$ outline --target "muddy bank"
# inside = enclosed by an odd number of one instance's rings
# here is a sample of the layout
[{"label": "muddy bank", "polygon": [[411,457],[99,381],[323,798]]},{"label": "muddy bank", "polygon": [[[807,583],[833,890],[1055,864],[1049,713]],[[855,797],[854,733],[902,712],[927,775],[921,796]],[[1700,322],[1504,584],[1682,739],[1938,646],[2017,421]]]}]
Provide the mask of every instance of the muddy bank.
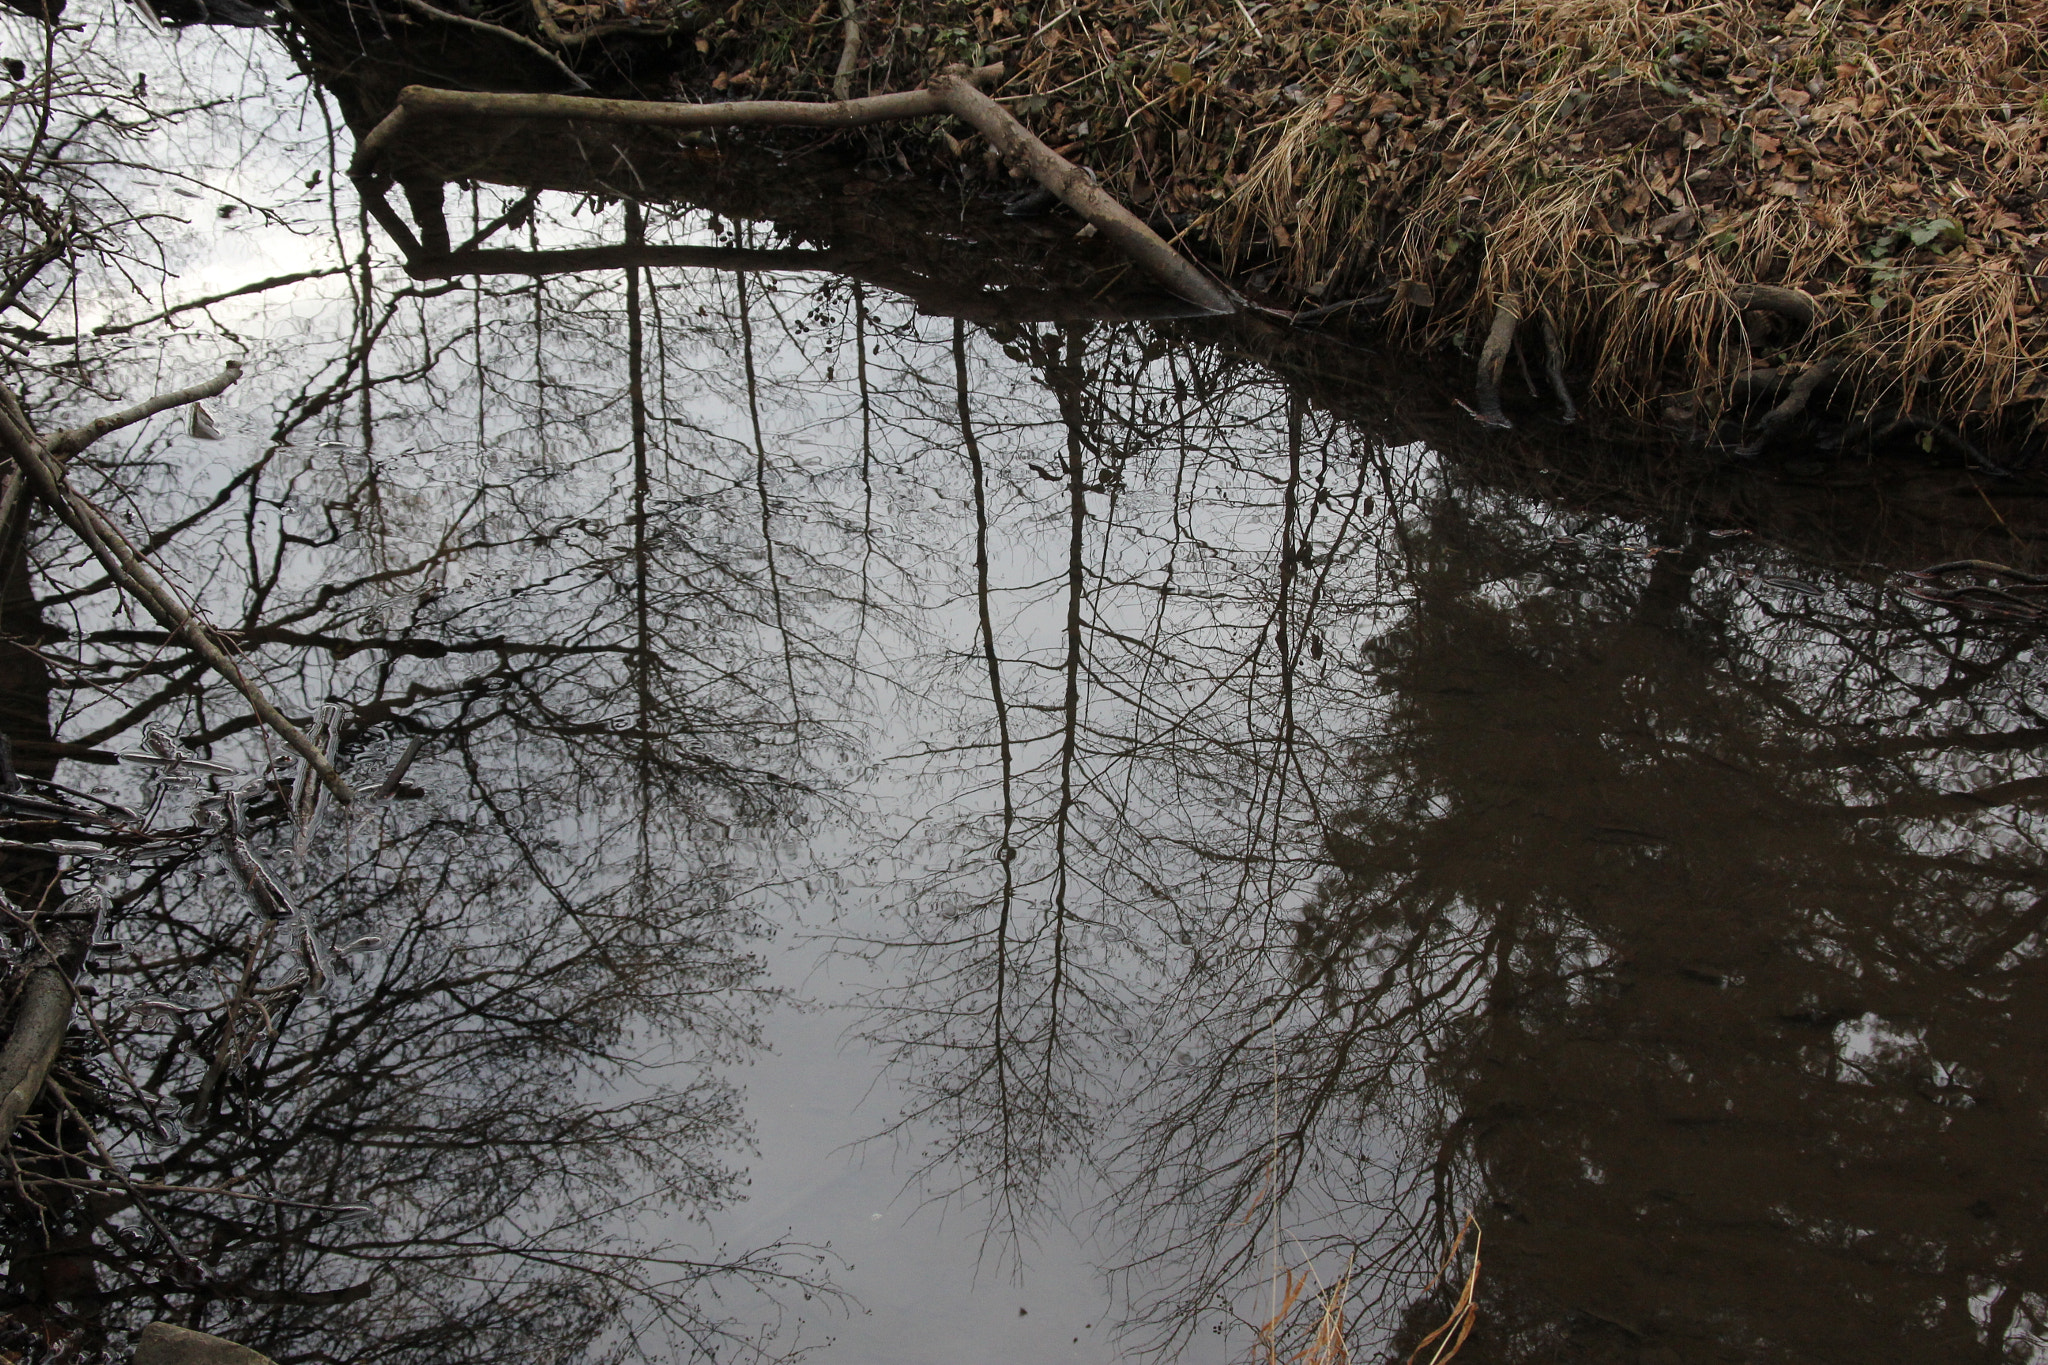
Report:
[{"label": "muddy bank", "polygon": [[[1508,431],[1472,421],[1470,366],[1416,363],[1406,338],[1362,335],[1248,313],[1221,319],[1182,318],[1161,334],[1162,345],[1214,347],[1232,363],[1284,376],[1310,403],[1396,447],[1422,441],[1483,485],[1635,519],[1743,528],[1808,560],[1850,572],[1974,559],[2038,568],[2048,512],[2033,478],[1999,478],[1908,436],[1859,446],[1841,439],[1850,421],[1816,410],[1753,460],[1679,422],[1663,430],[1602,407],[1567,426],[1550,403],[1540,369],[1510,365],[1502,389],[1518,423]],[[935,183],[923,170],[874,158],[849,169],[843,144],[787,155],[764,145],[683,145],[651,129],[522,126],[515,135],[479,122],[444,118],[394,148],[391,170],[413,185],[477,182],[617,200],[695,204],[729,225],[748,221],[762,249],[674,249],[623,234],[615,246],[567,253],[489,252],[443,271],[533,276],[636,264],[833,272],[893,290],[928,314],[987,324],[1176,319],[1186,308],[1142,281],[1098,238],[1076,239],[1074,221],[1060,213],[1007,216],[997,198]]]},{"label": "muddy bank", "polygon": [[[298,39],[361,135],[409,79],[461,89],[582,89],[653,99],[834,98],[916,88],[950,62],[1007,64],[999,98],[1038,134],[1267,305],[1458,359],[1478,383],[1477,410],[1496,425],[1558,403],[1494,399],[1503,366],[1556,370],[1554,388],[1641,424],[1706,432],[1743,455],[1816,441],[1852,451],[1912,448],[1955,464],[2025,465],[2037,447],[2044,338],[2037,309],[2048,245],[2039,200],[2045,127],[2040,4],[1568,4],[1529,11],[1505,5],[1236,3],[1075,6],[782,0],[724,10],[656,3],[613,14],[542,0],[489,13],[489,29],[418,2],[365,37],[361,7],[325,4],[296,10]],[[844,133],[771,136],[779,146],[832,144],[879,164],[999,195],[1019,187],[993,148],[963,126],[929,119]]]},{"label": "muddy bank", "polygon": [[[1561,336],[1567,372],[1599,404],[1662,423],[1699,423],[1723,409],[1743,381],[1778,392],[1818,361],[1832,367],[1815,400],[1879,420],[1851,438],[1867,442],[1896,417],[1919,415],[2003,444],[2032,440],[2044,343],[2036,313],[2044,244],[2039,196],[2043,127],[2039,5],[1564,4],[1531,11],[1501,5],[1322,5],[1298,4],[1014,8],[966,5],[864,6],[872,35],[856,67],[855,91],[905,83],[940,61],[1005,59],[1017,72],[1002,91],[1033,125],[1134,203],[1170,216],[1283,307],[1367,298],[1352,318],[1418,345],[1476,356],[1501,311],[1548,320]],[[710,73],[691,93],[825,91],[844,43],[830,16],[799,6],[751,8],[708,29]],[[887,136],[971,181],[1002,181],[984,149],[941,128]],[[1811,320],[1755,304],[1752,285],[1798,289],[1815,301]]]}]

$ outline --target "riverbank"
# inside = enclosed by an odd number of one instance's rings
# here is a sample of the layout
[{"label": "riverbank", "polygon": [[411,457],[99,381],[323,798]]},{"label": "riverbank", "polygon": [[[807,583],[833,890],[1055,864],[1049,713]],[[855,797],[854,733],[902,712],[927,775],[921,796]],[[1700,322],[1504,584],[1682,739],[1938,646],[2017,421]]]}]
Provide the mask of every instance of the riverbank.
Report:
[{"label": "riverbank", "polygon": [[[841,11],[813,0],[770,0],[719,15],[694,38],[707,62],[680,92],[701,99],[880,91],[913,86],[946,61],[1005,61],[1014,73],[999,92],[1018,115],[1131,204],[1182,229],[1184,242],[1287,308],[1349,303],[1348,320],[1416,346],[1477,355],[1504,318],[1518,319],[1525,366],[1541,372],[1543,320],[1556,335],[1563,371],[1582,401],[1665,424],[1701,426],[1735,404],[1758,414],[1789,398],[1839,413],[1837,440],[1909,439],[1925,448],[2037,444],[2048,342],[2039,305],[2048,240],[2040,199],[2048,78],[2036,36],[2048,13],[2041,1],[1877,5],[1565,3],[1543,7],[1185,0],[1089,6],[870,1],[851,45]],[[1011,184],[990,151],[955,128],[927,124],[865,131],[878,153],[994,188]]]}]

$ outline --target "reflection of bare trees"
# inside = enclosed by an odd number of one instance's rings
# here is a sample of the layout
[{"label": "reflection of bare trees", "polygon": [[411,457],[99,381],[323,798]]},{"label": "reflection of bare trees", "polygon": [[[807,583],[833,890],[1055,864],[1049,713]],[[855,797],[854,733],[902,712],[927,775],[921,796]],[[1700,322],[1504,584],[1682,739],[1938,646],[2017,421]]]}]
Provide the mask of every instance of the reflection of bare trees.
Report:
[{"label": "reflection of bare trees", "polygon": [[[1142,1336],[1168,1346],[1243,1314],[1274,1259],[1346,1261],[1389,1341],[1443,1316],[1421,1285],[1468,1207],[1487,1223],[1486,1328],[1468,1355],[1829,1353],[1802,1323],[1939,1357],[1966,1336],[2020,1342],[2037,1305],[2027,1263],[2028,981],[2038,942],[2037,717],[2015,645],[1928,622],[1832,579],[1819,598],[1764,550],[1713,538],[1680,506],[1619,520],[1510,494],[1275,379],[1243,354],[1175,331],[1112,323],[938,324],[856,283],[670,269],[682,258],[758,267],[801,247],[686,210],[638,204],[579,209],[478,189],[438,201],[449,242],[525,231],[526,250],[458,280],[390,286],[363,266],[343,343],[269,370],[216,460],[163,433],[73,477],[120,516],[295,718],[341,707],[340,756],[368,792],[410,751],[418,762],[363,814],[309,830],[252,720],[108,599],[93,565],[47,537],[8,602],[16,768],[145,808],[154,778],[107,762],[154,721],[243,778],[247,846],[302,912],[272,922],[211,862],[241,777],[167,787],[150,825],[163,857],[65,866],[66,896],[100,868],[121,947],[16,1160],[9,1313],[81,1340],[166,1311],[313,1359],[723,1351],[751,1310],[707,1307],[719,1285],[803,1288],[796,1256],[688,1248],[673,1231],[731,1195],[739,1109],[717,1066],[751,1047],[753,913],[736,868],[825,808],[844,818],[803,873],[883,895],[886,918],[840,925],[899,973],[866,1027],[896,1051],[929,1192],[983,1201],[997,1248],[1020,1250],[1076,1182],[1104,1195]],[[10,865],[17,908],[57,894],[48,860]]]},{"label": "reflection of bare trees", "polygon": [[[1287,686],[1294,658],[1321,657],[1308,523],[1343,547],[1330,479],[1357,480],[1327,462],[1351,437],[1336,429],[1275,487],[1236,442],[1259,437],[1269,398],[1250,373],[1142,333],[1071,326],[1001,335],[1014,376],[970,363],[962,330],[954,338],[955,405],[974,531],[958,557],[972,560],[977,666],[954,683],[982,694],[960,712],[977,760],[962,769],[957,852],[926,870],[907,944],[915,962],[875,1031],[896,1045],[923,1101],[912,1113],[944,1133],[925,1172],[929,1189],[988,1201],[999,1245],[1013,1251],[1045,1213],[1044,1202],[1111,1131],[1121,1059],[1161,973],[1247,968],[1241,947],[1290,880],[1263,851],[1294,795],[1264,785],[1294,740]],[[1265,516],[1293,500],[1306,504],[1277,548]],[[1270,595],[1276,569],[1300,590],[1278,602]]]},{"label": "reflection of bare trees", "polygon": [[[2039,930],[2034,716],[2016,643],[1915,617],[1857,584],[1814,585],[1672,509],[1635,524],[1566,513],[1454,481],[1419,452],[1390,449],[1215,354],[1111,329],[1000,333],[1011,366],[978,357],[958,327],[951,354],[964,644],[938,674],[962,693],[925,771],[954,823],[923,866],[903,938],[906,983],[875,1022],[917,1088],[929,1191],[985,1201],[1002,1245],[1024,1240],[1077,1167],[1105,1182],[1145,1336],[1159,1346],[1246,1312],[1273,1256],[1348,1261],[1382,1331],[1441,1322],[1445,1305],[1416,1297],[1467,1208],[1487,1221],[1489,1321],[1468,1352],[1527,1360],[1569,1350],[1699,1350],[1742,1338],[1794,1356],[1823,1349],[1802,1325],[1827,1322],[1870,1346],[1903,1333],[1938,1355],[1959,1332],[2023,1340],[2033,1295],[2011,1235],[1977,1223],[2026,1177],[2000,1161],[1956,1207],[1969,1252],[1906,1252],[1930,1198],[1945,1108],[2024,1094],[2016,996]],[[1912,1170],[1883,1167],[1876,1113],[1918,1109],[1878,1125],[1929,1156]],[[2009,1120],[1984,1117],[1982,1140],[2019,1149],[2033,1109],[2016,1099]],[[1823,1300],[1884,1302],[1848,1328]]]},{"label": "reflection of bare trees", "polygon": [[[1413,1272],[1472,1205],[1490,1227],[1479,1358],[1702,1358],[1737,1348],[1763,1360],[1840,1351],[1948,1359],[2032,1339],[2031,1231],[2008,1199],[2031,1182],[2007,1161],[2039,1116],[2027,1096],[2027,978],[2037,970],[2042,884],[2028,777],[1986,775],[1961,795],[1957,772],[2034,728],[2009,648],[1897,616],[1758,600],[1706,565],[1700,543],[1656,558],[1646,578],[1619,555],[1551,547],[1539,526],[1436,503],[1407,572],[1413,602],[1360,663],[1385,709],[1353,746],[1325,840],[1334,871],[1295,921],[1293,990],[1215,1015],[1218,1047],[1171,1081],[1131,1153],[1151,1206],[1169,1229],[1225,1228],[1280,1191],[1296,1201],[1305,1248],[1350,1246],[1363,1264]],[[1198,1291],[1248,1267],[1253,1249],[1234,1231],[1190,1259]],[[1415,1307],[1416,1331],[1442,1320],[1434,1300]]]},{"label": "reflection of bare trees", "polygon": [[[152,1315],[173,1315],[303,1359],[668,1358],[774,1349],[759,1325],[815,1286],[817,1260],[801,1248],[694,1249],[679,1234],[737,1191],[730,1151],[745,1132],[736,1094],[717,1074],[753,1045],[753,915],[726,892],[729,841],[797,817],[795,766],[761,759],[783,725],[792,663],[761,673],[750,648],[773,625],[795,642],[804,611],[775,612],[750,498],[730,499],[651,398],[642,311],[659,303],[629,287],[623,449],[611,436],[610,349],[548,332],[517,369],[502,362],[536,334],[495,298],[441,296],[469,316],[446,337],[417,327],[420,293],[375,301],[351,346],[296,392],[276,393],[274,437],[211,485],[187,482],[174,459],[125,467],[117,501],[149,525],[148,554],[173,581],[194,585],[263,685],[300,716],[328,697],[341,705],[341,758],[372,789],[402,751],[427,750],[388,801],[306,836],[313,807],[274,784],[257,729],[148,633],[109,610],[89,567],[56,541],[40,547],[44,611],[70,625],[61,648],[9,657],[56,671],[61,743],[32,715],[13,734],[24,772],[61,754],[91,762],[161,720],[210,757],[160,793],[127,782],[125,801],[151,810],[161,852],[146,863],[79,862],[68,889],[100,881],[121,952],[100,970],[90,1033],[75,1037],[11,1151],[9,1311],[16,1326],[75,1354]],[[574,301],[595,336],[618,296],[584,287]],[[565,319],[528,290],[503,300],[554,329]],[[451,409],[443,381],[467,359],[466,412]],[[371,425],[366,443],[314,442],[349,431],[356,408]],[[258,903],[244,893],[257,867],[279,888]],[[247,853],[211,866],[224,837]]]}]

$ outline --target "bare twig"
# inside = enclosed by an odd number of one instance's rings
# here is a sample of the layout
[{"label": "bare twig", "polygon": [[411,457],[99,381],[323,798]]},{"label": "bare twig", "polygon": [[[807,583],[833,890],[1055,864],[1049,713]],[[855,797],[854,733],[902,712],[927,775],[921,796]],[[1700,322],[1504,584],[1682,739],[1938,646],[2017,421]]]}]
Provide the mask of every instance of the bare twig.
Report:
[{"label": "bare twig", "polygon": [[[260,280],[232,289],[180,303],[132,322],[101,324],[82,336],[102,337],[125,334],[157,322],[167,320],[185,312],[201,309],[236,298],[315,279],[348,272],[353,266],[338,266],[292,273]],[[52,335],[29,328],[9,326],[1,330],[24,340],[46,345],[66,345],[75,343],[84,337]]]},{"label": "bare twig", "polygon": [[183,389],[156,396],[117,412],[103,416],[79,427],[59,432],[43,441],[43,454],[53,460],[64,461],[107,434],[142,421],[158,413],[218,395],[241,377],[240,361],[229,361],[221,376]]}]

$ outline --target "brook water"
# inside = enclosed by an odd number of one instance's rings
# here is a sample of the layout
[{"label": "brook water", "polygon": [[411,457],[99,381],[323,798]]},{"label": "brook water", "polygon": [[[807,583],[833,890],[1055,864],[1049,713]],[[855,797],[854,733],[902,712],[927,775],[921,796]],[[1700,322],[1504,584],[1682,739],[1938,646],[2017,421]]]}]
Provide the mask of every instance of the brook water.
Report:
[{"label": "brook water", "polygon": [[[340,707],[342,766],[371,792],[410,748],[412,764],[386,794],[298,836],[279,802],[251,798],[252,837],[298,899],[298,921],[266,929],[201,843],[158,859],[67,861],[66,889],[106,888],[123,948],[96,976],[104,1134],[144,1199],[78,1189],[58,1253],[14,1247],[16,1305],[114,1326],[171,1311],[289,1361],[760,1359],[805,1346],[833,1365],[1244,1360],[1306,1274],[1274,1341],[1290,1356],[1336,1301],[1359,1359],[1406,1358],[1471,1277],[1469,1217],[1483,1240],[1468,1361],[2025,1361],[2042,1352],[2044,928],[2042,665],[2027,627],[1919,602],[1892,576],[1948,557],[2033,562],[2030,495],[1939,466],[1725,470],[1701,452],[1606,446],[1538,417],[1506,435],[1474,428],[1450,402],[1457,376],[1310,335],[1167,320],[1062,220],[1016,225],[901,179],[751,163],[711,199],[544,195],[494,245],[803,247],[850,271],[677,270],[644,253],[415,282],[332,173],[349,156],[261,35],[196,34],[131,54],[161,81],[246,82],[187,171],[140,187],[169,209],[167,303],[302,269],[333,272],[91,345],[102,394],[127,401],[247,357],[249,377],[208,409],[217,440],[168,413],[77,474],[298,717]],[[242,775],[269,762],[248,710],[107,591],[81,550],[46,528],[8,615],[9,735],[19,768],[181,828],[228,779],[119,764],[153,723]],[[481,179],[448,190],[456,237],[491,224],[520,194]],[[801,191],[819,218],[734,219],[730,202]],[[147,313],[109,282],[68,328]],[[333,951],[319,992],[291,972]]]}]

